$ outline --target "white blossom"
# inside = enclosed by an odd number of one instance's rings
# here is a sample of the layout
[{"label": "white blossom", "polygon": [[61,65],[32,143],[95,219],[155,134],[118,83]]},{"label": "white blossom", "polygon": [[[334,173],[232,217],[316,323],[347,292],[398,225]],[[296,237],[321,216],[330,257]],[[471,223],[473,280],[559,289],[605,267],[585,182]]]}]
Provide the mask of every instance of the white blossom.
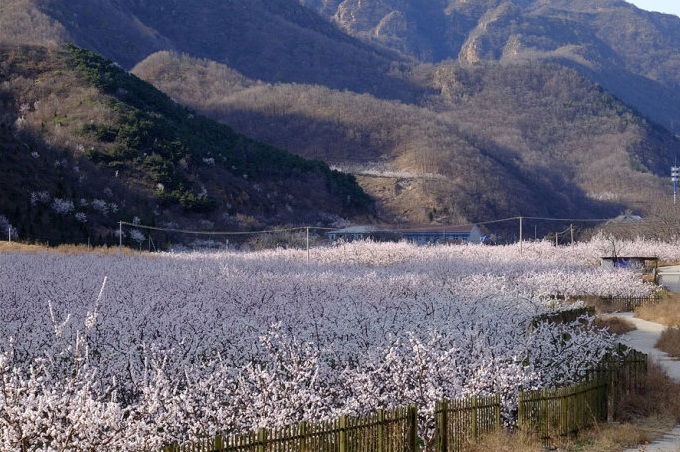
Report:
[{"label": "white blossom", "polygon": [[74,206],[73,201],[66,199],[58,198],[54,198],[51,205],[52,210],[61,215],[66,215],[74,211]]},{"label": "white blossom", "polygon": [[18,232],[17,230],[4,215],[0,215],[0,236],[4,239],[9,238],[14,239],[18,238]]},{"label": "white blossom", "polygon": [[136,229],[131,229],[129,233],[130,238],[135,241],[139,243],[140,243],[146,240],[145,236],[140,230]]},{"label": "white blossom", "polygon": [[53,164],[55,168],[59,168],[68,166],[68,160],[64,158],[60,159],[56,159]]},{"label": "white blossom", "polygon": [[[276,250],[253,253],[201,253],[116,256],[13,253],[0,255],[0,362],[0,418],[0,450],[17,450],[24,441],[31,450],[157,450],[166,444],[227,431],[235,432],[325,419],[417,403],[421,415],[420,437],[431,442],[434,403],[440,399],[501,394],[505,419],[511,419],[518,391],[573,382],[613,347],[614,338],[603,332],[585,327],[592,319],[585,317],[574,323],[532,325],[535,317],[564,307],[553,295],[642,295],[652,293],[654,286],[643,282],[639,272],[599,267],[601,239],[571,247],[555,247],[548,243],[525,244],[521,255],[518,246],[471,245],[420,247],[403,243],[352,243],[312,250],[312,265],[307,264],[305,250]],[[624,244],[638,255],[655,255],[668,260],[680,258],[678,243],[632,241]]]},{"label": "white blossom", "polygon": [[46,191],[41,191],[37,192],[32,192],[31,195],[31,206],[35,206],[40,203],[41,204],[46,204],[50,203],[52,199],[50,194]]},{"label": "white blossom", "polygon": [[93,208],[99,212],[104,215],[108,215],[109,211],[109,207],[107,202],[103,200],[99,199],[93,199],[91,203],[92,208]]}]

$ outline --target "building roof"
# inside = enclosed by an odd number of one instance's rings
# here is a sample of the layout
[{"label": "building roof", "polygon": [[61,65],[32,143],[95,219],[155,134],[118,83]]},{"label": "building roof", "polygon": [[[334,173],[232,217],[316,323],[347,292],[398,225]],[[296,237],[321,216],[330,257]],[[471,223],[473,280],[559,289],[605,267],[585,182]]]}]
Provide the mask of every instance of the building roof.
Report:
[{"label": "building roof", "polygon": [[659,260],[659,258],[655,256],[615,256],[617,257],[611,256],[607,256],[605,257],[601,257],[601,260],[644,260],[655,261]]},{"label": "building roof", "polygon": [[627,214],[623,214],[607,221],[607,223],[638,223],[643,221],[642,217],[638,215]]},{"label": "building roof", "polygon": [[477,225],[426,225],[424,226],[417,226],[409,227],[398,229],[399,232],[443,232],[464,233],[468,233],[472,231]]},{"label": "building roof", "polygon": [[329,233],[342,234],[363,234],[381,231],[385,230],[377,226],[366,225],[364,226],[358,225],[360,226],[352,226],[345,228],[329,231]]},{"label": "building roof", "polygon": [[328,233],[339,234],[364,234],[381,232],[398,233],[430,233],[435,232],[440,233],[444,232],[451,233],[470,233],[477,225],[462,225],[464,226],[440,225],[410,226],[403,227],[387,226],[365,225],[359,225],[331,231]]}]

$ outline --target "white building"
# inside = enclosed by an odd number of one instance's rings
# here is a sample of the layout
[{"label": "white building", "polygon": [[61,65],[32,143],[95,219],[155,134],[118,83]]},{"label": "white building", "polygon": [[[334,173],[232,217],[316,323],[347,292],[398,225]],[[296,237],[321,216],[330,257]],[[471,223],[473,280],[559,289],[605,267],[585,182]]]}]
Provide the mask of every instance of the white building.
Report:
[{"label": "white building", "polygon": [[330,244],[339,241],[353,241],[370,239],[376,241],[397,241],[406,240],[420,245],[450,243],[480,243],[484,237],[478,225],[454,226],[443,225],[405,228],[401,229],[369,225],[365,226],[356,226],[335,230],[327,233]]}]

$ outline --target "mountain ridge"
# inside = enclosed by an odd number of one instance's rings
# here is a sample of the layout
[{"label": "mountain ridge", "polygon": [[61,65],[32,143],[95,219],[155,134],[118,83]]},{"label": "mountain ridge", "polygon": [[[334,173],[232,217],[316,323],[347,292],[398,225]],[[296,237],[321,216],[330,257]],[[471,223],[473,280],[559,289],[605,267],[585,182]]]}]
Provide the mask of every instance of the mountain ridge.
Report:
[{"label": "mountain ridge", "polygon": [[[634,194],[643,186],[651,193],[659,193],[663,189],[644,174],[662,174],[672,162],[668,157],[659,157],[649,150],[658,145],[668,150],[677,148],[676,140],[643,119],[594,84],[589,84],[573,70],[538,66],[534,68],[488,66],[472,69],[453,64],[422,68],[421,81],[429,78],[430,91],[439,90],[439,95],[428,95],[421,106],[307,85],[281,84],[272,85],[245,79],[239,74],[213,62],[200,62],[185,56],[165,53],[152,56],[132,70],[143,78],[149,79],[181,101],[252,136],[311,158],[319,158],[355,174],[365,188],[384,178],[385,187],[368,189],[381,203],[393,203],[395,198],[412,198],[401,207],[410,206],[410,215],[391,207],[394,221],[425,221],[432,210],[447,211],[457,221],[477,221],[504,214],[575,215],[580,211],[594,215],[615,214],[626,207],[618,203],[593,209],[582,198],[605,199],[609,189],[596,172],[588,169],[597,160],[587,154],[607,156],[618,148],[618,162],[609,166]],[[502,179],[510,186],[541,187],[530,190],[524,187],[521,199],[536,201],[524,204],[503,199],[503,190],[494,178]],[[429,188],[419,191],[424,197],[416,208],[414,190],[398,188],[420,177]],[[532,124],[548,120],[552,115],[553,131],[531,131]],[[506,206],[472,209],[477,199],[496,199],[492,203]],[[572,189],[572,195],[559,194],[560,186],[569,186],[575,183],[581,184],[582,196]],[[197,80],[189,76],[180,84],[167,74],[180,73],[190,74],[193,67]],[[533,77],[536,85],[519,89],[515,81]],[[552,207],[548,198],[538,202],[537,193],[564,200]],[[490,174],[474,163],[479,159],[494,167],[494,174]],[[495,107],[499,112],[491,115],[488,109],[502,93],[506,99]],[[479,185],[479,180],[487,180],[488,187],[497,187],[490,196]],[[433,187],[437,181],[448,182],[449,190]],[[472,180],[462,174],[475,174],[477,187],[471,190]],[[625,168],[630,164],[645,170],[636,173]],[[560,121],[570,125],[573,131],[560,130]],[[490,128],[495,128],[495,139],[484,136]],[[513,101],[503,89],[517,90]],[[525,119],[515,119],[512,111],[521,111]],[[457,209],[446,197],[453,197],[459,205]],[[551,115],[544,115],[544,108],[555,110]],[[545,180],[545,174],[553,174],[551,183]],[[599,146],[592,146],[591,140],[603,141]],[[468,214],[453,214],[463,207]],[[223,88],[201,90],[201,86]],[[563,175],[550,168],[556,166]]]},{"label": "mountain ridge", "polygon": [[[452,58],[472,64],[482,61],[507,61],[540,60],[555,61],[575,67],[647,115],[676,133],[680,133],[680,109],[667,107],[664,114],[659,114],[658,108],[640,98],[663,91],[670,97],[669,105],[678,105],[680,98],[680,57],[677,51],[680,46],[680,17],[646,12],[622,0],[572,1],[513,1],[492,0],[472,3],[456,0],[428,4],[430,13],[445,23],[441,26],[428,27],[421,24],[417,15],[418,3],[412,0],[356,1],[333,2],[334,7],[320,0],[299,0],[304,4],[316,10],[350,34],[391,47],[419,60],[437,63]],[[377,29],[384,18],[397,13],[408,22],[411,15],[416,26],[400,27],[399,42],[436,42],[444,50],[418,51],[393,42],[391,36],[383,39]],[[646,78],[650,86],[648,94],[635,97],[628,94],[637,84],[639,77]],[[383,6],[379,9],[371,8],[377,3]],[[617,79],[611,79],[614,73],[620,74]],[[644,85],[638,89],[648,90]]]},{"label": "mountain ridge", "polygon": [[12,18],[20,26],[0,27],[0,42],[31,41],[51,46],[68,40],[111,58],[193,109],[217,119],[252,137],[307,158],[319,159],[353,174],[378,203],[377,221],[423,223],[438,217],[452,223],[528,214],[604,217],[628,210],[652,212],[667,194],[667,172],[680,151],[680,143],[668,130],[680,131],[679,40],[675,18],[647,14],[620,0],[575,1],[495,0],[468,2],[454,0],[430,2],[421,9],[414,0],[312,0],[168,2],[161,5],[142,0],[93,1],[7,0],[0,8],[0,21]]}]

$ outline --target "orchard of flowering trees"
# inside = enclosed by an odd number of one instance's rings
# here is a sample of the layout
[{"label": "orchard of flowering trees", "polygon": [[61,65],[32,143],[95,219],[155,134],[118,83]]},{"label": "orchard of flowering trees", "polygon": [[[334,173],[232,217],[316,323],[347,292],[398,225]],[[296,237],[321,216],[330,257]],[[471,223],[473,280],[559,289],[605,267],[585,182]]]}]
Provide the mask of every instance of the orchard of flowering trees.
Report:
[{"label": "orchard of flowering trees", "polygon": [[[166,444],[222,432],[238,432],[350,415],[416,403],[422,416],[419,434],[428,442],[435,401],[478,395],[501,394],[506,414],[513,411],[518,391],[574,382],[613,348],[615,339],[605,332],[588,329],[589,318],[570,324],[539,324],[530,328],[533,317],[561,308],[553,295],[648,295],[656,289],[632,270],[600,268],[598,258],[607,253],[607,239],[596,238],[591,243],[559,248],[543,242],[517,246],[489,247],[480,245],[428,247],[399,244],[354,243],[313,250],[308,264],[305,251],[283,250],[253,253],[171,254],[103,256],[12,252],[0,256],[0,450],[155,450]],[[618,244],[635,254],[677,259],[677,245],[638,241]]]}]

